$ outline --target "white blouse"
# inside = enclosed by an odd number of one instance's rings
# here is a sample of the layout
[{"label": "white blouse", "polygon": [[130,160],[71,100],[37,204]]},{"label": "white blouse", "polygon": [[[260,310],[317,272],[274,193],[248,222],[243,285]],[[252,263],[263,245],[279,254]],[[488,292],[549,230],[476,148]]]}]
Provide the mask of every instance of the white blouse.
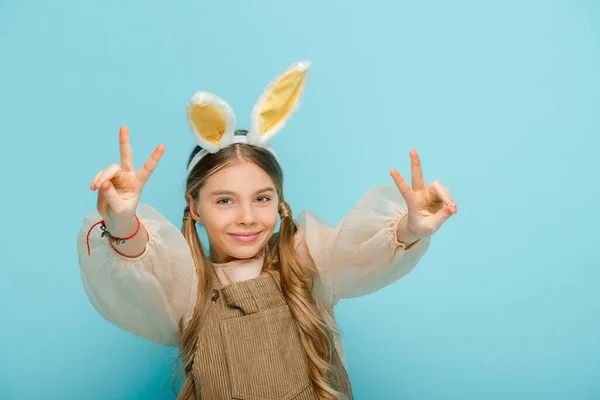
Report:
[{"label": "white blouse", "polygon": [[[166,346],[176,346],[179,333],[178,323],[182,318],[186,323],[191,317],[197,299],[197,281],[191,252],[181,232],[163,216],[149,205],[140,203],[136,213],[150,235],[144,254],[134,258],[125,257],[116,252],[106,238],[100,238],[100,228],[94,228],[89,236],[90,256],[88,252],[86,237],[91,227],[103,218],[95,211],[86,216],[77,239],[82,282],[92,305],[105,319],[123,329],[148,340]],[[303,262],[313,264],[318,272],[313,293],[325,308],[321,312],[329,324],[336,324],[330,312],[340,299],[366,295],[390,284],[412,271],[429,246],[430,237],[424,237],[408,248],[396,238],[397,225],[407,211],[406,203],[394,185],[381,185],[368,191],[336,227],[330,226],[308,211],[304,211],[295,219],[299,229],[296,235],[296,248]],[[213,265],[222,284],[254,278],[261,274],[262,258]]]}]

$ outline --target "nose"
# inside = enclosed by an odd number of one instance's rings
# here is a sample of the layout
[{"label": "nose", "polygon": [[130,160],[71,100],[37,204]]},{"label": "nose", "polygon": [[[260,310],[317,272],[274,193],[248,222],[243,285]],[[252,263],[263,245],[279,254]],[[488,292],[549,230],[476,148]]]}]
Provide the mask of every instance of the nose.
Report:
[{"label": "nose", "polygon": [[255,220],[254,211],[251,205],[245,205],[240,207],[238,212],[237,221],[240,224],[245,225],[249,225],[253,224]]}]

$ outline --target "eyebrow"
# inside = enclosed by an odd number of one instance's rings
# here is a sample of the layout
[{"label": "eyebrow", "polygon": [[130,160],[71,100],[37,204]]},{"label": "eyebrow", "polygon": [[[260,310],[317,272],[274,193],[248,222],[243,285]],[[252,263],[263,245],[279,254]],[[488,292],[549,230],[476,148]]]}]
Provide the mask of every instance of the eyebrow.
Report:
[{"label": "eyebrow", "polygon": [[[237,193],[232,191],[222,190],[217,190],[210,193],[210,196],[225,195],[230,195],[234,196],[238,194]],[[265,192],[270,192],[275,193],[275,189],[272,187],[266,187],[255,192],[254,195]]]}]

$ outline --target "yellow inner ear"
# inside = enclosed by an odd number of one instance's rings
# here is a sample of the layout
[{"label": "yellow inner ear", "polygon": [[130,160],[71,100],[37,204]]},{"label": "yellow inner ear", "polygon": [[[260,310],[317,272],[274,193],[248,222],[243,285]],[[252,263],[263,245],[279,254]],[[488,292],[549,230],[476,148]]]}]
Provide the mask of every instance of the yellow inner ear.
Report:
[{"label": "yellow inner ear", "polygon": [[218,145],[227,128],[227,124],[225,115],[219,107],[212,104],[202,103],[197,103],[190,108],[189,115],[194,126],[198,133],[206,140],[214,145]]},{"label": "yellow inner ear", "polygon": [[279,124],[288,114],[296,102],[301,91],[305,76],[305,71],[293,70],[285,75],[273,86],[261,107],[258,117],[259,131],[262,135],[268,133],[271,129]]}]

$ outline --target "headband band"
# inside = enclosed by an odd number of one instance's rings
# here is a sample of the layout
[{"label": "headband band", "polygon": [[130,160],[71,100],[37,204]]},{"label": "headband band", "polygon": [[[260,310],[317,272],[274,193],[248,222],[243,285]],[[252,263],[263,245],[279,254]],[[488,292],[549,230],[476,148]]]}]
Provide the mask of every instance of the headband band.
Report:
[{"label": "headband band", "polygon": [[[208,154],[212,154],[203,148],[195,154],[190,163],[188,167],[187,174],[189,176],[191,172],[200,160]],[[248,143],[247,139],[245,135],[236,135],[234,138],[233,143]],[[273,148],[267,145],[262,148],[264,148],[273,154],[276,160],[277,156]]]}]

